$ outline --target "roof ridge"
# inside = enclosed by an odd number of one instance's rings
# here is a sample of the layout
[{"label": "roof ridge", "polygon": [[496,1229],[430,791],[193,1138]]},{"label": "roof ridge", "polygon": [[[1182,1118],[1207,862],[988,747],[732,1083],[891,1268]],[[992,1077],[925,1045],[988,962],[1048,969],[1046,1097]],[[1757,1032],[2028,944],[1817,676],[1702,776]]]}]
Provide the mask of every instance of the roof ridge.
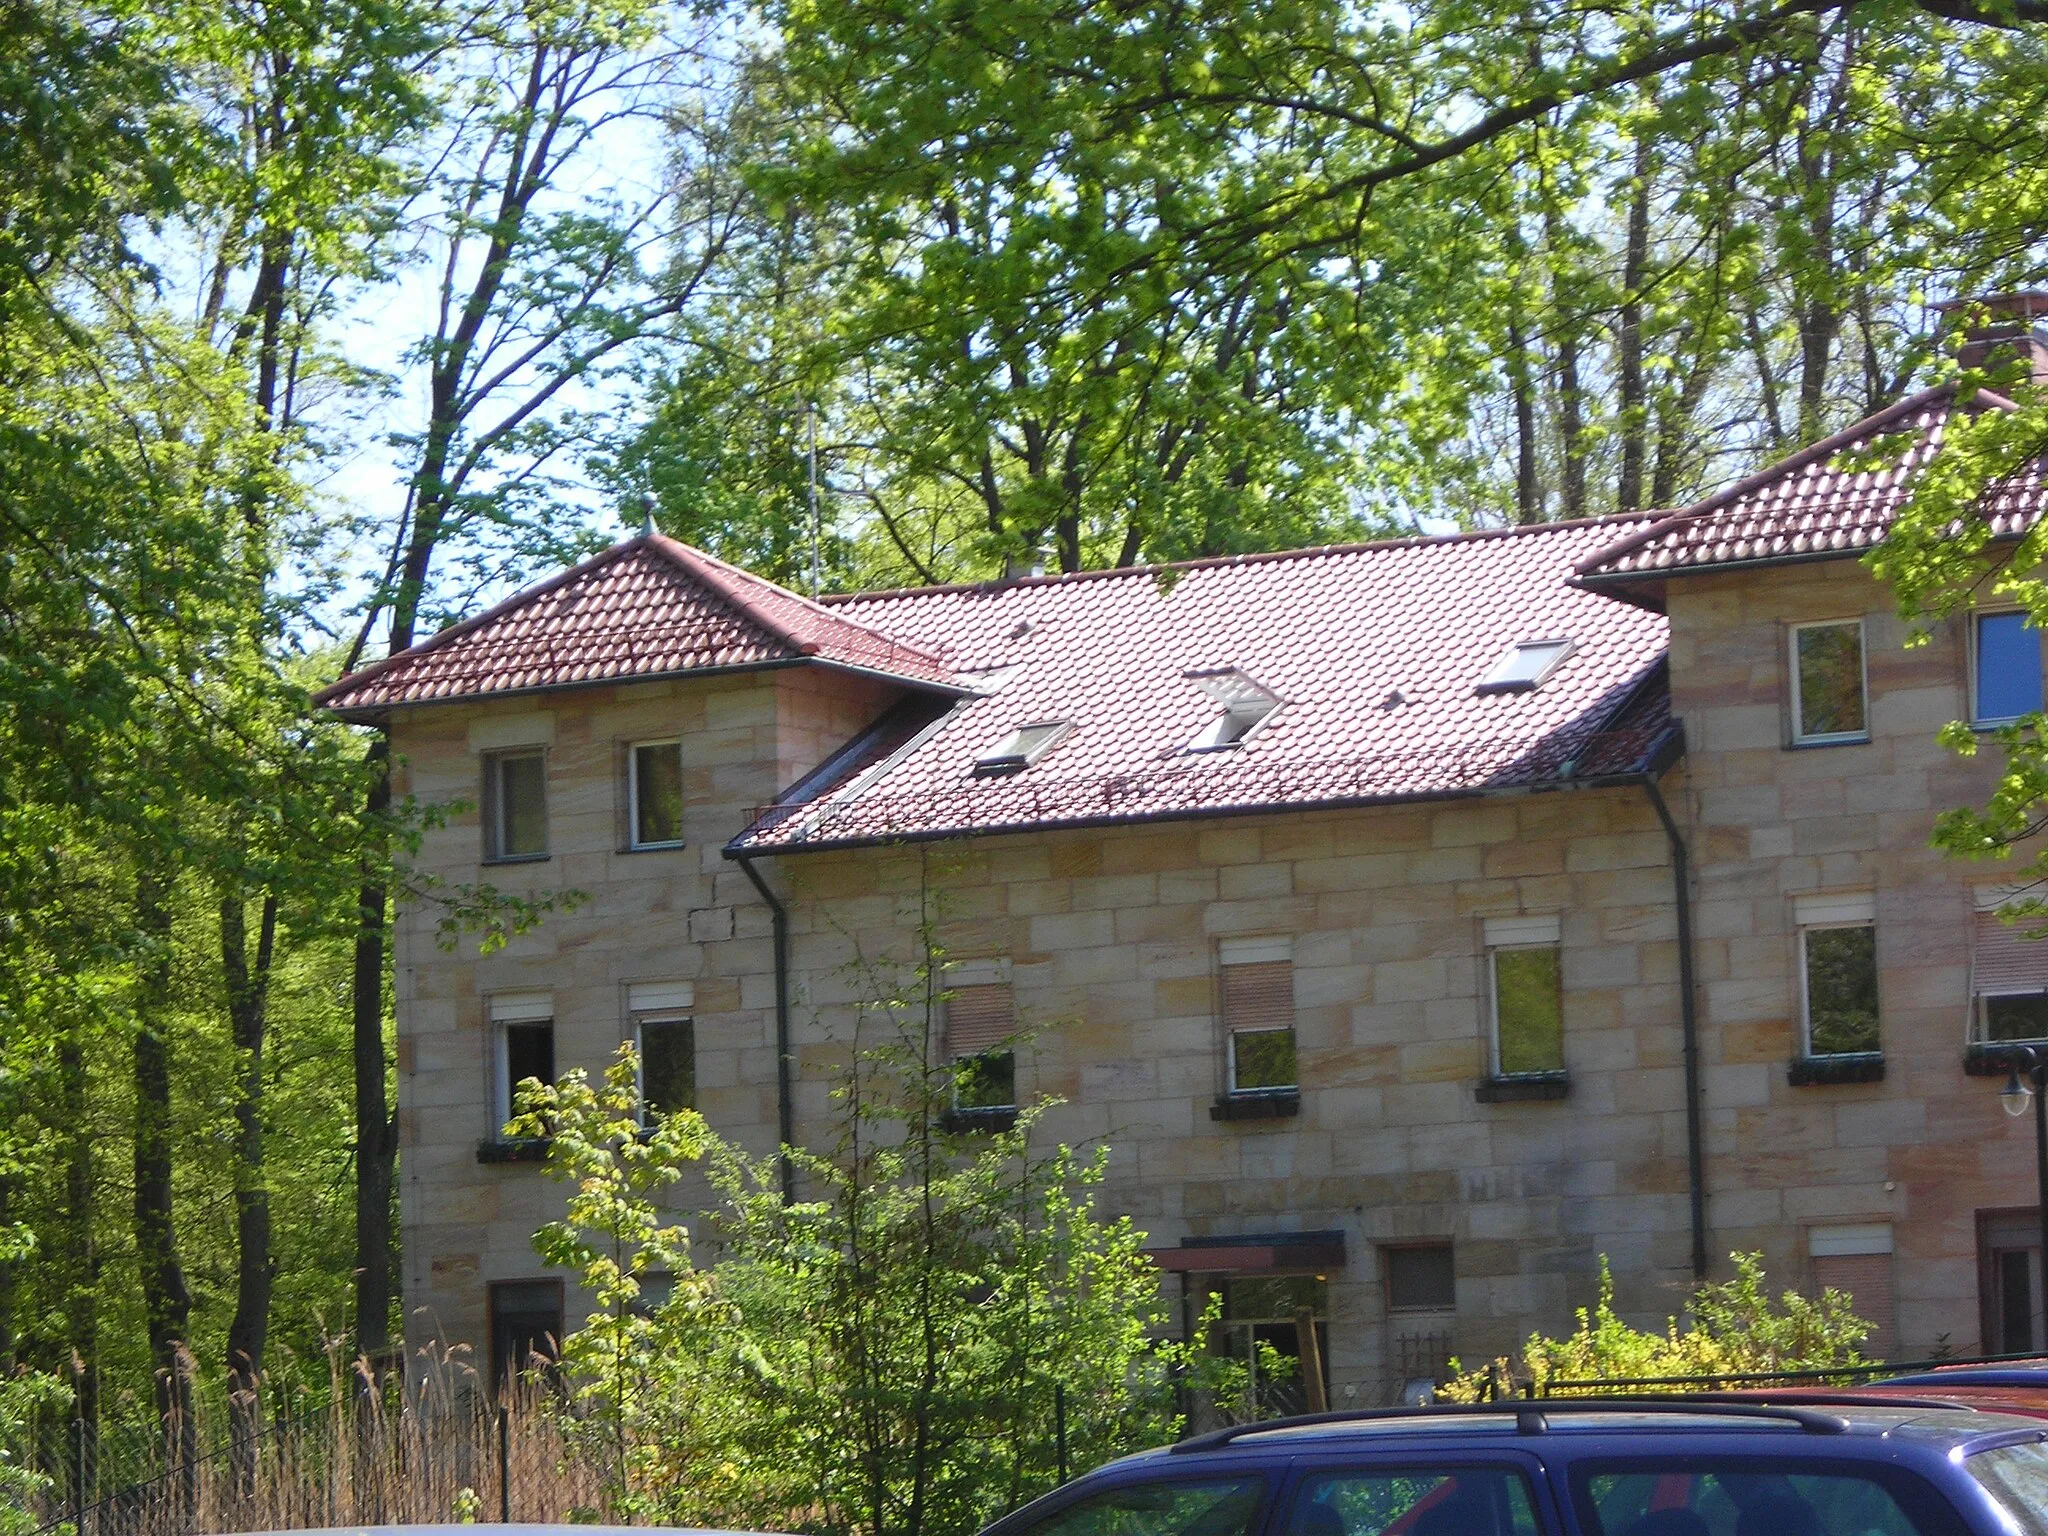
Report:
[{"label": "roof ridge", "polygon": [[823,649],[818,641],[798,638],[786,625],[761,609],[744,589],[749,583],[794,602],[830,623],[859,631],[887,647],[919,657],[936,666],[947,665],[940,655],[836,612],[818,602],[759,575],[727,563],[708,552],[658,532],[641,536],[651,547],[695,578],[708,581],[726,598],[738,606],[744,614],[793,649],[806,656],[816,655]]},{"label": "roof ridge", "polygon": [[1675,515],[1666,509],[1649,509],[1584,518],[1464,530],[1442,535],[1416,535],[1172,561],[970,582],[941,583],[910,587],[869,589],[824,595],[817,602],[830,613],[843,604],[1058,585],[1108,579],[1153,576],[1161,573],[1323,558],[1396,549],[1439,547],[1480,541],[1570,531],[1642,520],[1663,520]]},{"label": "roof ridge", "polygon": [[518,590],[480,612],[442,628],[426,638],[348,672],[316,691],[309,700],[314,707],[324,707],[330,697],[347,689],[352,691],[384,674],[398,664],[442,648],[510,612],[620,558],[641,540],[635,539],[610,546],[532,586]]},{"label": "roof ridge", "polygon": [[[1672,528],[1719,511],[1783,477],[1829,457],[1873,433],[1899,416],[1909,415],[1944,397],[1953,397],[1956,385],[1953,381],[1937,384],[1887,405],[1826,438],[1806,446],[1678,511],[1661,514],[1648,526],[1597,551],[1574,564],[1574,575],[1593,576],[1604,566],[1654,542]],[[1994,403],[2008,410],[2015,409],[2011,402],[1983,391]]]}]

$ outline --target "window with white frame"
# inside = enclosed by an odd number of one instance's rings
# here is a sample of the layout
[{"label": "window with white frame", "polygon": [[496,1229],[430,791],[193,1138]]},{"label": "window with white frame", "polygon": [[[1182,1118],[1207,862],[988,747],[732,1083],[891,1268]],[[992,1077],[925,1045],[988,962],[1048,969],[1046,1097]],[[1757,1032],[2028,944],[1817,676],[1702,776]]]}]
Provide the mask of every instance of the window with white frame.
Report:
[{"label": "window with white frame", "polygon": [[1236,667],[1191,669],[1182,676],[1224,709],[1222,715],[1210,721],[1190,744],[1188,750],[1198,752],[1215,751],[1236,746],[1257,731],[1284,703],[1280,696]]},{"label": "window with white frame", "polygon": [[1479,694],[1530,691],[1539,687],[1575,651],[1575,642],[1569,637],[1517,641],[1506,651],[1475,687]]},{"label": "window with white frame", "polygon": [[962,961],[947,967],[945,977],[943,1052],[954,1070],[953,1107],[961,1111],[1001,1111],[1017,1107],[1014,1002],[1007,960]]},{"label": "window with white frame", "polygon": [[1505,1077],[1560,1073],[1565,1069],[1562,1042],[1561,918],[1550,915],[1487,918],[1484,923],[1490,1002],[1493,1073]]},{"label": "window with white frame", "polygon": [[643,1122],[650,1117],[696,1107],[696,1071],[693,1009],[694,985],[687,981],[632,983],[627,988],[627,1003],[634,1030],[634,1040],[640,1063],[640,1088]]},{"label": "window with white frame", "polygon": [[552,996],[546,992],[508,992],[491,995],[488,1006],[493,1041],[494,1109],[493,1135],[503,1136],[503,1127],[513,1118],[519,1084],[531,1079],[549,1085],[555,1080],[555,1059]]},{"label": "window with white frame", "polygon": [[547,856],[546,753],[538,747],[489,753],[484,756],[482,807],[486,858],[497,862]]},{"label": "window with white frame", "polygon": [[2013,888],[2000,886],[1977,891],[1971,967],[1975,1039],[1987,1044],[2048,1041],[2048,938],[2030,937],[2048,925],[2048,917],[2020,918],[2008,923],[2002,911],[2021,894]]},{"label": "window with white frame", "polygon": [[1871,1054],[1881,1050],[1880,1036],[1874,893],[1808,894],[1794,898],[1794,919],[1798,930],[1803,1053],[1810,1057]]},{"label": "window with white frame", "polygon": [[1223,940],[1219,947],[1222,1013],[1227,1039],[1227,1087],[1232,1096],[1298,1090],[1299,1082],[1295,1036],[1292,941],[1286,937]]},{"label": "window with white frame", "polygon": [[1793,742],[1802,745],[1841,744],[1868,740],[1866,671],[1863,621],[1859,619],[1793,624],[1788,633]]},{"label": "window with white frame", "polygon": [[1998,724],[2040,710],[2043,706],[2043,662],[2040,633],[2025,614],[2016,610],[1971,615],[1971,720],[1977,724]]},{"label": "window with white frame", "polygon": [[681,745],[679,739],[632,743],[627,755],[630,846],[636,850],[679,846],[683,839],[682,819],[683,803]]},{"label": "window with white frame", "polygon": [[977,757],[973,771],[977,777],[1001,776],[1020,772],[1034,764],[1072,731],[1071,723],[1051,721],[1017,727],[996,740]]}]

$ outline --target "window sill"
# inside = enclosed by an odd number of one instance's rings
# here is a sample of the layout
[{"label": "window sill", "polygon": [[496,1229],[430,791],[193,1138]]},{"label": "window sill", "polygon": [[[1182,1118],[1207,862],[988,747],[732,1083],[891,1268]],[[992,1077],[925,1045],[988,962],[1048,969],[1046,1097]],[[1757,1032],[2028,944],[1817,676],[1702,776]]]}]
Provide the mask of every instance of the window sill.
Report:
[{"label": "window sill", "polygon": [[1019,1114],[1015,1106],[981,1108],[952,1108],[942,1114],[939,1122],[942,1129],[954,1134],[998,1134],[1014,1129]]},{"label": "window sill", "polygon": [[552,1145],[551,1138],[516,1138],[512,1139],[486,1139],[478,1142],[476,1160],[481,1164],[537,1163],[546,1161]]},{"label": "window sill", "polygon": [[1219,1096],[1211,1106],[1210,1116],[1213,1121],[1233,1121],[1283,1118],[1297,1116],[1300,1111],[1300,1092],[1298,1088],[1231,1093]]},{"label": "window sill", "polygon": [[688,845],[683,841],[624,845],[617,850],[622,854],[639,854],[683,851]]},{"label": "window sill", "polygon": [[1967,1075],[1981,1077],[2004,1076],[2022,1064],[2017,1053],[2022,1049],[2031,1049],[2048,1059],[2048,1042],[2013,1041],[2009,1042],[1975,1042],[1967,1047],[1964,1059],[1964,1070]]},{"label": "window sill", "polygon": [[1881,1051],[1798,1057],[1788,1064],[1788,1083],[1792,1086],[1813,1086],[1877,1082],[1885,1079],[1885,1062]]},{"label": "window sill", "polygon": [[1785,750],[1796,751],[1867,745],[1873,740],[1869,733],[1807,739],[1793,739],[1786,743]]},{"label": "window sill", "polygon": [[551,855],[547,853],[487,856],[481,862],[484,867],[524,864],[532,864],[550,861]]},{"label": "window sill", "polygon": [[1568,1071],[1499,1075],[1480,1081],[1475,1090],[1475,1100],[1484,1103],[1529,1102],[1562,1100],[1568,1096],[1570,1083]]}]

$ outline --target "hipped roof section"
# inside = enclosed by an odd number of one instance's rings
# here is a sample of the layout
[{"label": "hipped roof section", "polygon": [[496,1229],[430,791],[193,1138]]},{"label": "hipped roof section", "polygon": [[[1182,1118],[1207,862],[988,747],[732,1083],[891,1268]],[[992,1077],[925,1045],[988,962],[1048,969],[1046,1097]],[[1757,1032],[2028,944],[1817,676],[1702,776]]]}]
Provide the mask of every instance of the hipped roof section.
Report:
[{"label": "hipped roof section", "polygon": [[[1597,550],[1575,567],[1579,582],[1622,589],[1652,584],[1670,575],[1743,566],[1859,556],[1880,542],[1912,495],[1915,476],[1939,452],[1957,404],[1955,387],[1946,383],[1897,401],[1842,431]],[[2038,459],[1986,488],[1985,509],[1995,535],[2017,535],[2033,524],[2048,493],[2048,477]],[[1880,467],[1864,468],[1850,464],[1891,437],[1909,440],[1904,451]],[[2014,409],[2006,398],[1980,389],[1961,410]]]},{"label": "hipped roof section", "polygon": [[392,657],[360,669],[320,692],[313,702],[351,718],[370,719],[392,709],[599,684],[810,663],[877,676],[950,696],[967,690],[937,652],[896,638],[664,535],[651,533],[630,539]]}]

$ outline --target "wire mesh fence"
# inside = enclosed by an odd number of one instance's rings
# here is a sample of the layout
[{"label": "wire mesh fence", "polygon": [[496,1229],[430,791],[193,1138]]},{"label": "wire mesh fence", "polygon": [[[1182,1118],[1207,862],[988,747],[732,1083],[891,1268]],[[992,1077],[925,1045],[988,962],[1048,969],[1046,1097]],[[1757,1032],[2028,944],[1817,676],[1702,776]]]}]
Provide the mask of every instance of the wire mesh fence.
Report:
[{"label": "wire mesh fence", "polygon": [[403,1382],[362,1369],[337,1375],[336,1388],[309,1405],[302,1398],[265,1415],[266,1403],[244,1401],[194,1407],[194,1423],[171,1415],[146,1428],[119,1424],[45,1423],[18,1456],[50,1480],[33,1510],[41,1536],[211,1536],[215,1533],[366,1524],[478,1520],[565,1521],[593,1518],[604,1500],[599,1477],[571,1445],[553,1388],[541,1376],[487,1394],[478,1375],[459,1360],[443,1360]]}]

